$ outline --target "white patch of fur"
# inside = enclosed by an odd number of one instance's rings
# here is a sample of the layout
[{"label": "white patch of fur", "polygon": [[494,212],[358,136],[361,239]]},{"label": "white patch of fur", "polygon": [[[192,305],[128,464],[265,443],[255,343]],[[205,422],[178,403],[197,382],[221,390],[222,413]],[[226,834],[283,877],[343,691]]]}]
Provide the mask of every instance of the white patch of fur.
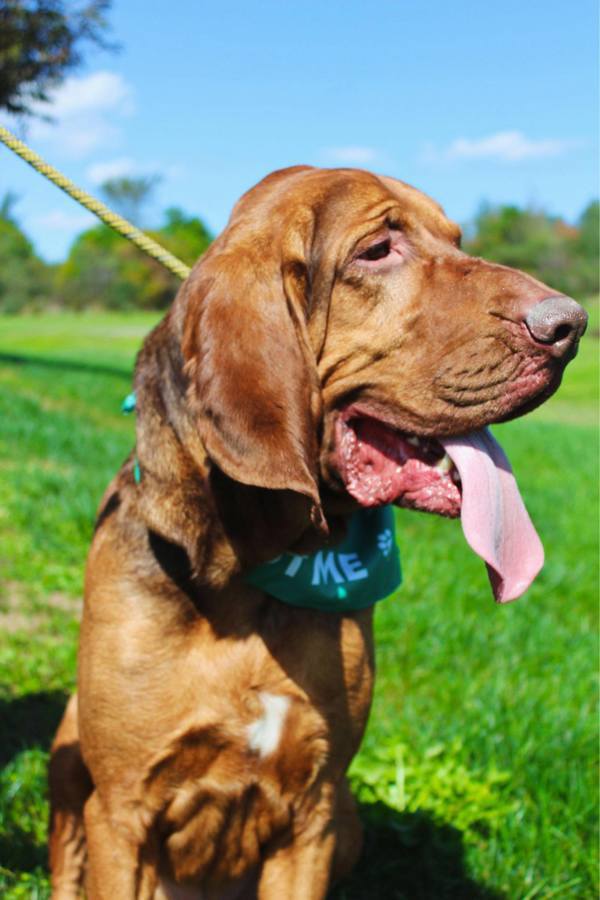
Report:
[{"label": "white patch of fur", "polygon": [[290,703],[290,698],[285,696],[271,694],[267,692],[261,692],[259,696],[264,709],[264,714],[247,727],[248,744],[250,749],[262,757],[266,757],[275,751],[279,744],[285,719]]}]

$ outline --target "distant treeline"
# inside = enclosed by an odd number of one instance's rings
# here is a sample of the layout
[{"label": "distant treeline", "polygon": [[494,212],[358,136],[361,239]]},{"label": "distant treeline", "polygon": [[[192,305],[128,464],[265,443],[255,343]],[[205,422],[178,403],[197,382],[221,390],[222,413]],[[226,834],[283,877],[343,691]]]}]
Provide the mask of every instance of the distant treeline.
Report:
[{"label": "distant treeline", "polygon": [[[47,264],[38,256],[32,243],[23,232],[10,209],[4,212],[0,206],[0,313],[31,312],[62,308],[71,310],[96,309],[130,310],[135,309],[162,309],[169,305],[181,281],[110,228],[100,224],[83,232],[76,237],[64,262],[56,264]],[[146,231],[176,256],[191,266],[206,249],[213,237],[199,218],[188,216],[175,207],[165,211],[162,227]]]},{"label": "distant treeline", "polygon": [[[179,280],[106,226],[99,225],[83,232],[73,242],[66,260],[58,264],[47,264],[38,255],[13,214],[11,201],[0,205],[0,314],[61,309],[79,310],[94,308],[122,310],[143,309],[163,309],[170,303],[179,285]],[[483,206],[473,223],[465,229],[464,248],[467,252],[525,270],[556,289],[582,300],[598,292],[599,202],[595,201],[588,205],[574,226],[539,210],[518,208],[514,206]],[[176,207],[165,211],[163,225],[148,232],[174,254],[190,265],[207,249],[212,237],[200,218],[188,216]]]},{"label": "distant treeline", "polygon": [[582,300],[598,294],[600,238],[599,232],[600,204],[596,199],[584,209],[575,225],[570,225],[560,218],[551,216],[540,210],[505,206],[495,207],[484,205],[472,225],[466,228],[464,246],[467,252],[528,272],[558,291]]}]

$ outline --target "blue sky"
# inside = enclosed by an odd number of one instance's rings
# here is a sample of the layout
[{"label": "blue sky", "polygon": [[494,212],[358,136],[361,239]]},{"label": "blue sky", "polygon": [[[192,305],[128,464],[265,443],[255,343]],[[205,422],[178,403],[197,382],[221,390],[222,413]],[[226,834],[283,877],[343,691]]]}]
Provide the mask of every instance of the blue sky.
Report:
[{"label": "blue sky", "polygon": [[[295,163],[360,166],[401,178],[433,195],[453,218],[465,224],[483,201],[537,205],[573,220],[598,190],[597,12],[595,0],[506,0],[502,3],[389,0],[370,2],[326,0],[205,3],[200,0],[114,0],[110,20],[121,49],[116,55],[95,50],[52,98],[53,123],[31,122],[23,134],[41,154],[92,193],[106,176],[157,172],[163,177],[149,220],[170,204],[201,216],[215,232],[222,228],[237,197],[270,170]],[[17,216],[45,258],[62,259],[74,235],[92,221],[88,214],[0,146],[0,195],[10,189],[20,195]],[[4,114],[3,123],[18,128]]]}]

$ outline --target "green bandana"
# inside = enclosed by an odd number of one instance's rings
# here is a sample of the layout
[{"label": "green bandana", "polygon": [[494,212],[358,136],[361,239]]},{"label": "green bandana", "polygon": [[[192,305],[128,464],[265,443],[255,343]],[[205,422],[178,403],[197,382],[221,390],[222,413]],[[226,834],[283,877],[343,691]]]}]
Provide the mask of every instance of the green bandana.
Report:
[{"label": "green bandana", "polygon": [[394,537],[394,514],[390,505],[376,508],[360,510],[351,518],[346,538],[332,550],[323,550],[308,556],[287,553],[252,570],[246,577],[247,582],[286,603],[296,606],[334,612],[346,612],[367,608],[395,591],[402,581],[399,552]]}]

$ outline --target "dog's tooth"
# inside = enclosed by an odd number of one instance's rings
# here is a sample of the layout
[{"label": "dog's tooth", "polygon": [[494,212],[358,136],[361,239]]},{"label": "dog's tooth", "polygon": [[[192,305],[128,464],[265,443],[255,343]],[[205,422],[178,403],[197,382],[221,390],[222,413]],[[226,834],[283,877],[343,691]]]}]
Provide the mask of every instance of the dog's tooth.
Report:
[{"label": "dog's tooth", "polygon": [[420,442],[419,438],[415,436],[415,437],[410,436],[405,438],[406,441],[413,446],[418,447],[419,447],[420,443]]},{"label": "dog's tooth", "polygon": [[442,458],[442,459],[437,462],[435,468],[444,475],[451,471],[453,465],[451,459],[446,453]]}]

